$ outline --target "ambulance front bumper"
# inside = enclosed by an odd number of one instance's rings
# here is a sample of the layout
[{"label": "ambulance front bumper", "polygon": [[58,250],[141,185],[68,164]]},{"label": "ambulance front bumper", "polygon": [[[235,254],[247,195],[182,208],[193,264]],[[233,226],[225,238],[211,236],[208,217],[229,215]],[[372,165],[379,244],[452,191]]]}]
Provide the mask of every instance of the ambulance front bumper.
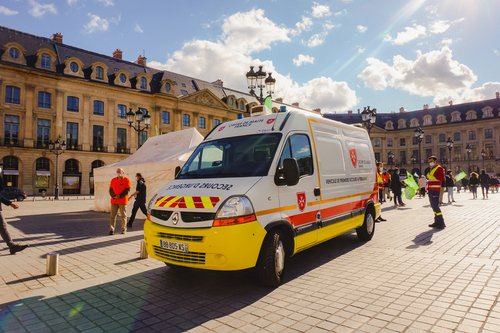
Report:
[{"label": "ambulance front bumper", "polygon": [[188,267],[215,270],[240,270],[250,268],[256,265],[262,242],[266,234],[265,229],[256,221],[237,225],[205,228],[178,228],[168,227],[146,220],[144,226],[144,236],[148,254],[155,259],[171,264]]}]

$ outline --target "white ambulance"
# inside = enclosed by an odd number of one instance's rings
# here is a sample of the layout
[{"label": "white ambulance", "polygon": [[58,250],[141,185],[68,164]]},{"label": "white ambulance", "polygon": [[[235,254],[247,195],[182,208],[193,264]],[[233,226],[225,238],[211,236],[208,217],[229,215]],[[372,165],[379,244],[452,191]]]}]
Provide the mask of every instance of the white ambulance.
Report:
[{"label": "white ambulance", "polygon": [[364,129],[330,120],[310,112],[294,110],[225,122],[215,128],[196,149],[174,179],[151,199],[148,209],[148,217],[143,228],[148,254],[174,268],[179,266],[213,270],[240,270],[255,267],[258,276],[265,285],[276,286],[281,283],[287,259],[300,251],[355,229],[360,240],[367,241],[374,235],[375,219],[380,215],[374,154],[368,134]]}]

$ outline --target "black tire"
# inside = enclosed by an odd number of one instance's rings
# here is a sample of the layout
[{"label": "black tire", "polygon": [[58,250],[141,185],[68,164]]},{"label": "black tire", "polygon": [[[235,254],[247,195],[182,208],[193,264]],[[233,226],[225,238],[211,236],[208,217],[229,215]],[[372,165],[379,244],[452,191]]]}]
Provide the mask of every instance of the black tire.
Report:
[{"label": "black tire", "polygon": [[18,202],[22,202],[25,198],[22,196],[18,196],[17,199]]},{"label": "black tire", "polygon": [[285,269],[286,254],[283,236],[278,230],[271,230],[266,236],[263,243],[256,269],[259,280],[264,285],[270,287],[276,287],[281,284]]},{"label": "black tire", "polygon": [[363,225],[355,230],[357,231],[356,232],[359,240],[364,241],[370,241],[372,238],[374,234],[375,230],[375,222],[373,210],[369,209],[365,212],[365,213]]}]

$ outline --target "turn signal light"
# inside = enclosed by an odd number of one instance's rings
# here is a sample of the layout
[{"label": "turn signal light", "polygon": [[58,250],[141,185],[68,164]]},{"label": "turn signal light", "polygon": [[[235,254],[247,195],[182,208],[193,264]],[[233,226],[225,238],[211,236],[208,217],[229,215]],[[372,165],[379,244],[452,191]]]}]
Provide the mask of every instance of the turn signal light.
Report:
[{"label": "turn signal light", "polygon": [[238,217],[230,218],[219,219],[215,219],[213,225],[214,227],[221,226],[227,226],[241,224],[252,222],[256,220],[256,218],[255,214],[250,214],[252,215],[247,215]]}]

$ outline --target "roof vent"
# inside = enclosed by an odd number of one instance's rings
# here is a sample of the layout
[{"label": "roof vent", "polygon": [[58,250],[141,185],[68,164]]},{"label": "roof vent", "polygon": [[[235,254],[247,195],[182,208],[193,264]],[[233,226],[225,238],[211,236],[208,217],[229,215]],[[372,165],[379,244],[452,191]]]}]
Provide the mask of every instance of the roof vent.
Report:
[{"label": "roof vent", "polygon": [[137,59],[136,63],[143,66],[146,66],[147,60],[147,58],[141,55],[139,55]]},{"label": "roof vent", "polygon": [[51,40],[59,44],[62,44],[63,42],[63,35],[61,33],[57,32],[52,35]]},{"label": "roof vent", "polygon": [[120,60],[122,60],[122,56],[123,54],[122,50],[121,50],[117,48],[113,53],[113,55],[112,53],[113,58]]},{"label": "roof vent", "polygon": [[405,112],[405,108],[404,107],[400,107],[399,110],[400,114],[401,113]]}]

